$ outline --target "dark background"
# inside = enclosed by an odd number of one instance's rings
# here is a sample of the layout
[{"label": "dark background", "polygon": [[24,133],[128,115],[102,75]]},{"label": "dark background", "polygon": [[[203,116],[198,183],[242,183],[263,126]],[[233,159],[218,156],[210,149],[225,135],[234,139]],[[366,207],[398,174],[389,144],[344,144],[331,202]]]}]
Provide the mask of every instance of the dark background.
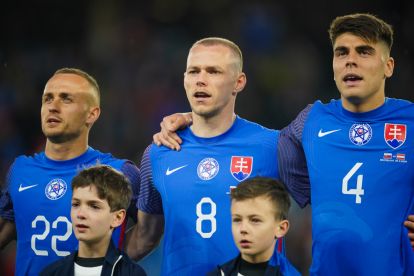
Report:
[{"label": "dark background", "polygon": [[[395,42],[392,52],[396,66],[393,77],[387,81],[386,96],[414,100],[410,86],[414,73],[413,63],[414,47],[414,1],[353,1],[264,1],[200,0],[108,1],[3,1],[0,6],[0,165],[1,180],[5,177],[9,165],[17,155],[34,153],[43,149],[44,141],[40,125],[40,104],[44,85],[56,69],[63,67],[78,67],[88,72],[98,80],[102,95],[102,115],[91,131],[90,146],[138,162],[145,147],[151,142],[152,134],[158,130],[162,116],[189,110],[182,83],[188,49],[195,40],[209,36],[225,37],[237,43],[243,51],[248,84],[238,98],[236,112],[241,116],[270,128],[279,129],[287,125],[305,105],[319,99],[326,101],[339,96],[334,83],[331,65],[332,51],[327,32],[331,20],[337,16],[357,12],[367,12],[377,15],[394,26]],[[305,272],[310,260],[310,227],[309,208],[302,212],[294,205],[291,216],[292,228],[288,240],[288,254],[291,260]],[[10,251],[10,247],[0,260],[4,262]]]}]

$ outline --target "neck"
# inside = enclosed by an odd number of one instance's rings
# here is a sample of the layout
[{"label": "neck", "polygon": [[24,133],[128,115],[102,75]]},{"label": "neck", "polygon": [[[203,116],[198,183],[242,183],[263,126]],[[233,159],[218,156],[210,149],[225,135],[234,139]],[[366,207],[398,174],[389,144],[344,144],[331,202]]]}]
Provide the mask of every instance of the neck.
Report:
[{"label": "neck", "polygon": [[383,105],[385,101],[385,93],[383,90],[381,93],[377,93],[368,98],[348,97],[341,96],[342,104],[343,108],[351,112],[358,113],[368,112],[373,110]]},{"label": "neck", "polygon": [[55,143],[47,139],[45,149],[45,153],[47,157],[53,160],[57,160],[59,161],[72,159],[77,157],[83,154],[87,150],[88,146],[88,136],[84,137],[78,137],[77,139],[60,143]]},{"label": "neck", "polygon": [[220,114],[220,116],[216,116],[207,118],[197,115],[193,112],[192,115],[193,119],[193,123],[191,129],[195,135],[200,137],[207,138],[214,137],[220,135],[224,133],[231,127],[233,123],[236,118],[235,112],[224,115],[225,114]]},{"label": "neck", "polygon": [[105,257],[106,253],[108,249],[111,236],[109,236],[102,239],[98,242],[90,243],[83,241],[79,241],[79,248],[78,255],[79,257],[88,258],[96,258]]}]

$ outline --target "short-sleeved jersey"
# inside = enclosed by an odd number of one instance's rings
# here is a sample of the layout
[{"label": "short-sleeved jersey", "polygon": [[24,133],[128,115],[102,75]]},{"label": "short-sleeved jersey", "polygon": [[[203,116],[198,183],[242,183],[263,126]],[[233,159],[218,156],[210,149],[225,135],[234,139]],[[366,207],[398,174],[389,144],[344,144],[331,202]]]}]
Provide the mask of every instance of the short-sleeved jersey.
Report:
[{"label": "short-sleeved jersey", "polygon": [[141,191],[137,208],[147,213],[157,214],[164,213],[165,229],[162,271],[162,275],[204,275],[216,266],[229,260],[238,255],[238,250],[234,244],[231,232],[230,197],[230,189],[243,180],[255,176],[262,176],[278,178],[276,148],[278,132],[237,117],[231,128],[223,134],[212,138],[204,138],[196,137],[189,128],[178,133],[183,141],[181,151],[173,151],[166,148],[150,145],[144,154],[141,167],[142,179]]},{"label": "short-sleeved jersey", "polygon": [[[140,180],[138,168],[131,161],[116,159],[110,154],[100,152],[89,147],[86,152],[77,158],[65,161],[55,161],[47,158],[44,152],[31,156],[19,156],[12,165],[9,172],[6,189],[3,194],[0,215],[4,218],[12,221],[16,224],[17,237],[16,275],[37,275],[45,266],[77,249],[78,242],[72,230],[70,215],[72,193],[71,188],[71,180],[81,169],[98,164],[106,164],[122,172],[129,178],[136,198],[139,191]],[[125,224],[114,230],[113,237],[114,243],[121,247],[124,238]]]},{"label": "short-sleeved jersey", "polygon": [[[340,100],[333,100],[328,104],[323,104],[319,101],[308,107],[288,127],[281,131],[280,140],[291,146],[285,146],[286,152],[290,152],[297,167],[304,166],[299,162],[304,154],[309,172],[311,187],[311,196],[308,201],[298,200],[303,205],[312,201],[312,210],[313,262],[311,268],[311,275],[414,275],[414,255],[403,223],[409,214],[413,214],[414,174],[414,104],[407,101],[387,98],[381,107],[366,113],[353,113],[344,109]],[[301,191],[307,191],[309,187],[302,187]]]}]

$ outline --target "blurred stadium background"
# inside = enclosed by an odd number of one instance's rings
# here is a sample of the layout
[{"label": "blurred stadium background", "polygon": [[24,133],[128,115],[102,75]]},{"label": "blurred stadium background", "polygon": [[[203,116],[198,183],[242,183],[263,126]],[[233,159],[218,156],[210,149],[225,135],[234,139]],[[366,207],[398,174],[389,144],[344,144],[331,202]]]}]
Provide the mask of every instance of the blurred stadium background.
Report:
[{"label": "blurred stadium background", "polygon": [[[357,12],[369,12],[379,16],[394,26],[396,41],[391,55],[397,60],[394,75],[387,83],[386,92],[388,96],[414,100],[411,87],[414,74],[414,1],[359,1],[355,0],[341,1],[265,1],[201,0],[105,1],[45,1],[2,1],[0,21],[0,166],[1,179],[5,178],[8,167],[16,156],[42,150],[44,141],[40,126],[40,112],[41,96],[45,83],[55,70],[62,67],[78,67],[94,75],[101,86],[103,111],[91,134],[90,146],[139,163],[142,152],[151,141],[153,133],[157,131],[162,117],[175,112],[189,110],[182,83],[188,49],[195,40],[208,36],[219,36],[231,39],[239,45],[243,51],[248,83],[246,89],[239,96],[236,110],[239,115],[268,127],[278,129],[286,126],[305,105],[319,99],[326,101],[338,97],[331,68],[332,51],[327,32],[331,20],[336,16]],[[294,205],[291,212],[292,227],[287,240],[288,257],[306,276],[311,260],[311,224],[309,207],[303,210]],[[0,254],[0,274],[10,276],[14,258],[13,244]],[[158,267],[147,260],[145,265],[151,275],[157,275]]]}]

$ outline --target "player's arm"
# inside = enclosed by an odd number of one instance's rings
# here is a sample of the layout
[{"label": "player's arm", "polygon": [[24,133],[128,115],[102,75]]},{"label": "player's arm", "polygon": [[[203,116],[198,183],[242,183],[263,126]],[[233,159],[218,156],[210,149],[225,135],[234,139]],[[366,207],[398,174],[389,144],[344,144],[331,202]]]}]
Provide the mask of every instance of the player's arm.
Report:
[{"label": "player's arm", "polygon": [[139,168],[131,161],[129,160],[125,162],[121,168],[121,172],[127,177],[131,185],[132,192],[132,196],[131,200],[130,205],[127,211],[127,217],[132,219],[133,222],[136,223],[137,215],[137,209],[136,205],[140,191],[141,181],[141,177]]},{"label": "player's arm", "polygon": [[408,237],[410,240],[411,245],[414,251],[414,215],[409,215],[407,219],[404,223],[404,225],[408,230]]},{"label": "player's arm", "polygon": [[155,144],[159,146],[163,145],[170,148],[174,150],[180,150],[180,145],[182,141],[176,133],[177,130],[184,128],[192,124],[192,117],[191,112],[187,113],[177,113],[164,117],[162,122],[160,124],[161,128],[160,132],[153,135],[153,140]]},{"label": "player's arm", "polygon": [[164,216],[155,214],[149,214],[139,210],[137,214],[137,223],[132,229],[127,232],[126,241],[126,252],[130,258],[137,261],[141,259],[151,252],[155,248],[157,247],[161,239],[164,229]]},{"label": "player's arm", "polygon": [[280,178],[285,185],[290,194],[301,207],[304,207],[310,203],[310,183],[305,154],[302,143],[302,135],[305,123],[312,106],[308,105],[289,125],[280,131],[277,148],[278,152],[278,160],[279,174]]},{"label": "player's arm", "polygon": [[16,239],[16,232],[15,223],[6,219],[0,217],[0,250],[4,248],[9,242],[15,239]]},{"label": "player's arm", "polygon": [[14,213],[12,201],[10,195],[6,189],[0,192],[0,250],[4,248],[8,243],[16,238],[16,230],[14,220]]},{"label": "player's arm", "polygon": [[153,179],[150,153],[151,149],[151,145],[146,148],[146,149],[143,155],[140,168],[141,174],[141,185],[138,200],[136,206],[138,210],[137,213],[137,222],[134,227],[127,232],[126,243],[126,252],[133,260],[139,260],[145,256],[158,245],[164,230],[164,220],[162,202],[161,196],[153,183]]}]

